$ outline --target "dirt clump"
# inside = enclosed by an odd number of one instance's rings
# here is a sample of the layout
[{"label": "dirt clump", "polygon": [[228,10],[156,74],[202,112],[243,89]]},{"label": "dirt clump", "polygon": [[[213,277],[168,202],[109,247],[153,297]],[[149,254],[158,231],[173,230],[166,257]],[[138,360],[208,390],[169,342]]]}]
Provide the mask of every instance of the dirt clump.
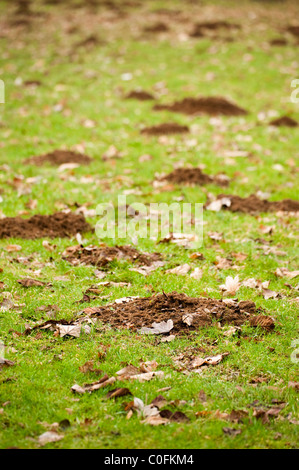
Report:
[{"label": "dirt clump", "polygon": [[133,90],[127,94],[125,98],[128,99],[136,99],[142,101],[150,100],[154,100],[156,98],[151,93],[141,90]]},{"label": "dirt clump", "polygon": [[191,37],[202,37],[206,36],[206,32],[209,31],[217,31],[223,29],[225,30],[240,29],[240,25],[232,23],[230,23],[226,21],[216,21],[212,22],[204,22],[196,23],[191,33],[190,34]]},{"label": "dirt clump", "polygon": [[167,181],[173,183],[181,184],[200,185],[209,184],[213,183],[222,186],[227,186],[229,183],[229,179],[225,175],[221,175],[211,176],[202,172],[201,168],[177,168],[169,174],[163,177],[162,177],[160,181]]},{"label": "dirt clump", "polygon": [[222,115],[227,116],[242,116],[248,114],[246,110],[238,106],[233,103],[222,97],[202,97],[196,98],[188,97],[181,100],[168,105],[156,104],[153,109],[158,111],[165,110],[182,113],[189,115],[199,115],[204,114],[212,116]]},{"label": "dirt clump", "polygon": [[[243,324],[251,318],[260,313],[254,302],[250,301],[239,302],[235,301],[226,302],[222,300],[201,297],[197,298],[190,297],[183,293],[172,292],[167,294],[163,292],[146,298],[120,299],[124,302],[117,302],[103,306],[87,308],[84,311],[85,314],[98,317],[103,323],[109,323],[112,327],[121,328],[129,328],[135,331],[144,326],[149,327],[155,322],[167,322],[170,318],[173,322],[173,329],[171,329],[171,334],[184,333],[195,330],[201,327],[208,327],[220,322],[221,326],[228,324],[239,326]],[[262,327],[267,323],[260,320],[257,324]]]},{"label": "dirt clump", "polygon": [[141,130],[141,133],[144,134],[154,136],[168,135],[175,134],[181,134],[189,132],[189,127],[187,126],[172,122],[167,122],[169,123],[161,123],[163,124],[147,127]]},{"label": "dirt clump", "polygon": [[284,46],[288,45],[288,41],[284,38],[275,38],[271,40],[270,43],[271,46]]},{"label": "dirt clump", "polygon": [[158,23],[148,26],[143,29],[144,32],[149,33],[160,33],[167,32],[169,31],[169,27],[163,22],[158,22]]},{"label": "dirt clump", "polygon": [[223,199],[224,203],[221,208],[228,210],[232,212],[255,213],[284,211],[287,212],[295,212],[299,211],[299,201],[294,200],[290,199],[286,199],[279,201],[270,201],[263,199],[258,198],[257,196],[253,194],[248,197],[244,198],[234,195],[221,194],[217,197],[217,201]]},{"label": "dirt clump", "polygon": [[299,25],[296,25],[292,26],[288,26],[287,31],[297,37],[299,37]]},{"label": "dirt clump", "polygon": [[269,125],[277,127],[298,127],[298,125],[297,121],[292,118],[291,118],[288,116],[284,116],[277,119],[273,120],[269,123]]},{"label": "dirt clump", "polygon": [[47,163],[54,166],[58,165],[57,166],[68,163],[74,163],[86,165],[91,163],[92,159],[88,156],[77,152],[65,150],[55,150],[49,153],[37,156],[31,157],[23,162],[26,164],[33,164],[37,166],[41,166]]},{"label": "dirt clump", "polygon": [[153,262],[161,260],[161,255],[158,253],[141,253],[136,248],[129,246],[115,246],[111,247],[107,246],[93,246],[83,247],[79,245],[69,247],[63,252],[62,257],[65,260],[69,262],[73,265],[85,264],[86,265],[93,265],[99,267],[103,267],[115,260],[124,259],[142,265],[150,266]]},{"label": "dirt clump", "polygon": [[9,217],[0,219],[0,238],[19,238],[23,239],[52,238],[60,237],[61,238],[74,236],[78,233],[90,232],[94,230],[86,221],[83,215],[79,214],[58,212],[51,215],[35,215],[30,218],[26,219],[19,217]]}]

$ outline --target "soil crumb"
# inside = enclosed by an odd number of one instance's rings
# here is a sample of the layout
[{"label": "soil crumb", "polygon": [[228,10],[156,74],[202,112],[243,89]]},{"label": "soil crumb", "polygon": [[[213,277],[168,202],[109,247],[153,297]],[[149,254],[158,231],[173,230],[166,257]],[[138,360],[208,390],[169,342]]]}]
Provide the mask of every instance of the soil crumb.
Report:
[{"label": "soil crumb", "polygon": [[222,208],[234,212],[252,213],[273,212],[283,211],[286,212],[299,212],[299,201],[294,200],[290,199],[283,199],[285,200],[270,202],[272,201],[264,200],[259,198],[253,194],[246,198],[241,197],[233,195],[222,194],[217,197],[217,201],[223,199],[224,205],[223,203]]},{"label": "soil crumb", "polygon": [[[98,317],[103,323],[109,323],[112,327],[121,328],[129,328],[135,331],[144,326],[151,327],[152,323],[166,321],[171,319],[174,326],[170,333],[187,333],[195,330],[201,327],[208,327],[219,322],[221,325],[230,324],[238,326],[243,324],[260,313],[253,301],[230,301],[226,303],[222,300],[201,297],[197,298],[190,297],[183,293],[172,292],[157,294],[146,298],[126,299],[122,302],[114,303],[105,306],[93,307],[84,309],[84,313],[89,315]],[[256,322],[260,327],[267,322]],[[259,315],[259,317],[271,318],[264,315]],[[187,322],[185,315],[189,315]],[[272,319],[272,327],[275,325]]]},{"label": "soil crumb", "polygon": [[0,238],[12,238],[31,239],[44,238],[69,237],[74,236],[78,233],[90,232],[94,230],[86,221],[83,215],[79,214],[58,212],[51,215],[35,215],[28,219],[24,219],[20,217],[9,217],[0,219]]},{"label": "soil crumb", "polygon": [[86,165],[91,163],[92,159],[88,156],[80,153],[66,150],[55,150],[49,153],[37,156],[31,157],[23,162],[26,164],[33,164],[37,166],[40,166],[47,163],[54,166],[58,166],[62,164],[70,163],[74,163]]},{"label": "soil crumb", "polygon": [[220,97],[207,97],[195,98],[189,97],[191,98],[184,98],[183,100],[174,102],[173,104],[167,105],[163,105],[159,104],[155,105],[153,109],[158,111],[162,110],[166,110],[191,115],[204,114],[212,116],[222,115],[227,116],[240,116],[248,114],[246,110],[238,106],[224,98]]},{"label": "soil crumb", "polygon": [[189,127],[187,126],[172,122],[168,122],[170,123],[161,123],[163,124],[147,127],[146,127],[140,131],[142,132],[140,133],[148,135],[157,136],[175,134],[180,134],[189,132]]},{"label": "soil crumb", "polygon": [[99,267],[105,266],[115,260],[124,259],[142,265],[150,266],[153,262],[161,260],[161,253],[142,253],[133,247],[129,246],[116,246],[112,247],[106,246],[93,246],[83,247],[78,245],[69,247],[63,252],[62,257],[65,260],[69,262],[73,265],[85,264],[86,265],[93,265]]},{"label": "soil crumb", "polygon": [[127,94],[125,98],[128,99],[134,99],[142,101],[150,100],[154,100],[155,98],[151,93],[141,90],[133,90]]},{"label": "soil crumb", "polygon": [[297,121],[292,118],[291,118],[288,116],[284,116],[277,119],[273,120],[269,123],[269,125],[279,127],[298,127],[298,125]]},{"label": "soil crumb", "polygon": [[202,185],[207,184],[214,183],[221,186],[228,186],[229,182],[228,176],[222,174],[214,176],[211,176],[204,173],[202,171],[200,168],[178,168],[169,174],[161,178],[161,181],[167,181],[172,183],[183,184],[189,184]]}]

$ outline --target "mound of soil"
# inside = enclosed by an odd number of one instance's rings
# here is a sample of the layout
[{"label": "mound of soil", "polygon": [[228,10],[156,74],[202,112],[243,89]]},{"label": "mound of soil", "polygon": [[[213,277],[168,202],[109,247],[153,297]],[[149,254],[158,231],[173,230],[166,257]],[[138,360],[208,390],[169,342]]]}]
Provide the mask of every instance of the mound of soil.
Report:
[{"label": "mound of soil", "polygon": [[156,23],[156,24],[148,26],[143,29],[144,32],[149,33],[157,33],[168,32],[169,30],[169,28],[165,23],[161,22]]},{"label": "mound of soil", "polygon": [[222,194],[217,197],[218,200],[223,198],[230,200],[230,206],[224,204],[221,208],[234,212],[252,213],[273,212],[283,211],[288,212],[295,212],[299,211],[299,201],[289,199],[285,199],[281,201],[276,201],[272,202],[267,200],[263,200],[259,198],[255,195],[250,195],[249,197],[245,198],[233,195],[228,195]]},{"label": "mound of soil", "polygon": [[24,219],[20,217],[11,217],[0,219],[0,238],[19,238],[26,239],[66,237],[74,236],[78,233],[83,233],[93,231],[93,229],[86,221],[83,215],[71,213],[58,212],[51,215],[35,215],[28,219]]},{"label": "mound of soil", "polygon": [[289,26],[287,29],[287,31],[294,35],[294,36],[299,37],[299,25],[297,26]]},{"label": "mound of soil", "polygon": [[[259,312],[254,302],[250,301],[232,302],[230,306],[221,300],[206,298],[192,298],[182,293],[173,292],[154,295],[150,297],[133,299],[129,301],[120,303],[115,303],[104,306],[86,308],[83,312],[89,315],[98,317],[102,322],[107,323],[116,328],[129,328],[135,331],[144,326],[151,327],[152,323],[166,321],[171,319],[174,326],[170,333],[187,333],[195,330],[201,327],[208,327],[218,322],[222,325],[226,324],[230,324],[238,326],[256,317]],[[187,323],[183,321],[183,316],[188,314],[192,316]],[[274,328],[274,323],[272,319],[267,325],[267,329]],[[256,322],[261,326],[267,322]],[[264,315],[258,317],[271,318]]]},{"label": "mound of soil", "polygon": [[135,262],[141,265],[150,266],[153,262],[161,260],[161,255],[158,253],[141,253],[133,247],[129,246],[116,246],[112,247],[106,246],[102,247],[96,246],[83,247],[79,245],[73,246],[67,248],[62,255],[63,259],[69,262],[73,265],[85,264],[86,265],[93,265],[98,267],[102,267],[108,264],[114,260],[125,259],[132,262]]},{"label": "mound of soil", "polygon": [[147,127],[146,127],[140,131],[142,132],[140,133],[148,135],[157,136],[175,134],[180,134],[189,132],[189,127],[172,122],[168,122],[170,123],[161,123],[163,124]]},{"label": "mound of soil", "polygon": [[283,127],[281,126],[288,127],[297,127],[298,125],[297,121],[287,116],[284,116],[277,119],[273,120],[269,123],[269,125],[279,127]]},{"label": "mound of soil", "polygon": [[275,46],[284,46],[288,45],[288,41],[286,39],[282,38],[274,38],[274,39],[270,41],[270,45]]},{"label": "mound of soil", "polygon": [[190,35],[192,37],[204,37],[205,35],[205,31],[216,31],[222,29],[228,30],[235,29],[240,29],[240,25],[223,21],[216,21],[212,22],[204,22],[196,23],[193,30]]},{"label": "mound of soil", "polygon": [[150,100],[154,100],[155,99],[153,95],[151,93],[144,91],[140,90],[134,90],[127,94],[125,98],[128,99],[136,99],[142,101]]},{"label": "mound of soil", "polygon": [[177,112],[189,115],[206,114],[212,116],[220,115],[231,116],[240,116],[248,114],[248,112],[222,97],[211,97],[193,98],[184,98],[183,100],[174,102],[173,104],[167,105],[163,105],[159,104],[155,105],[153,109],[158,111],[162,110],[166,110],[170,111]]},{"label": "mound of soil", "polygon": [[55,150],[49,153],[38,156],[31,157],[23,162],[29,164],[33,164],[39,166],[47,163],[54,166],[56,165],[58,166],[62,164],[69,163],[74,163],[86,165],[90,163],[93,160],[89,156],[79,153],[71,151],[65,150]]},{"label": "mound of soil", "polygon": [[167,181],[172,183],[183,184],[191,184],[202,185],[212,183],[222,186],[228,186],[228,179],[224,178],[220,175],[213,177],[204,173],[198,168],[177,168],[172,172],[160,179],[163,181]]}]

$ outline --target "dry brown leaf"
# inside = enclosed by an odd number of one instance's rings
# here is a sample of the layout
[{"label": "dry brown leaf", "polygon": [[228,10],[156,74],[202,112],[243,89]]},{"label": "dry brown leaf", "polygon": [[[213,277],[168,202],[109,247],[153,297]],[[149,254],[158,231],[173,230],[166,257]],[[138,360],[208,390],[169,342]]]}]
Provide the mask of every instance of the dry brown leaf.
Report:
[{"label": "dry brown leaf", "polygon": [[181,265],[171,269],[167,270],[166,269],[166,273],[174,274],[179,275],[185,275],[190,271],[191,267],[188,263]]},{"label": "dry brown leaf", "polygon": [[20,251],[22,250],[22,246],[18,245],[7,245],[5,248],[7,252],[13,252]]},{"label": "dry brown leaf", "polygon": [[275,323],[272,317],[263,315],[258,315],[250,318],[249,322],[250,326],[256,327],[259,326],[264,329],[269,331],[275,328]]},{"label": "dry brown leaf", "polygon": [[22,279],[18,279],[20,280],[16,281],[24,287],[40,286],[44,286],[47,284],[43,282],[35,279],[28,278],[24,278]]},{"label": "dry brown leaf", "polygon": [[59,441],[64,438],[64,435],[59,434],[56,432],[51,431],[47,431],[38,437],[38,443],[42,446],[46,445],[46,444],[55,442]]},{"label": "dry brown leaf", "polygon": [[276,275],[279,277],[287,277],[290,279],[292,279],[298,276],[299,276],[299,270],[295,271],[290,271],[286,268],[277,268],[275,272],[275,276]]},{"label": "dry brown leaf", "polygon": [[67,335],[70,336],[76,337],[76,338],[80,337],[81,331],[81,324],[71,325],[67,325],[57,324],[57,325],[59,332],[60,337],[63,337]]},{"label": "dry brown leaf", "polygon": [[163,418],[159,415],[157,416],[149,416],[140,423],[148,424],[153,426],[162,425],[168,424],[170,422],[168,419],[164,418]]},{"label": "dry brown leaf", "polygon": [[222,290],[226,293],[230,295],[235,295],[236,293],[239,289],[241,285],[240,281],[239,280],[239,276],[237,275],[234,279],[232,276],[228,276],[225,281],[225,284],[221,285],[220,288]]},{"label": "dry brown leaf", "polygon": [[132,395],[132,394],[128,388],[117,388],[108,392],[106,396],[108,397],[106,398],[115,398],[124,396],[128,395]]},{"label": "dry brown leaf", "polygon": [[153,328],[143,327],[138,331],[143,334],[163,334],[167,333],[173,329],[173,322],[170,318],[167,322],[164,321],[159,323],[153,322],[152,327]]}]

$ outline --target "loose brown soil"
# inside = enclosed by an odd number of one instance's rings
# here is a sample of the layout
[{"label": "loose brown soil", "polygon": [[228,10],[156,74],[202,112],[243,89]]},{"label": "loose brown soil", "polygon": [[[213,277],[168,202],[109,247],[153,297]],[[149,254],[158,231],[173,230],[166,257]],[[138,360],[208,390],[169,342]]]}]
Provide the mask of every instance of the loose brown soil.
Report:
[{"label": "loose brown soil", "polygon": [[294,35],[294,36],[299,37],[299,25],[297,26],[289,26],[287,29],[287,31]]},{"label": "loose brown soil", "polygon": [[195,115],[206,114],[212,116],[220,115],[231,116],[240,116],[248,114],[246,110],[221,97],[211,97],[193,98],[184,98],[183,100],[174,102],[173,104],[167,105],[163,105],[159,104],[155,105],[153,109],[158,111],[162,110],[166,110],[170,111],[177,112],[189,115]]},{"label": "loose brown soil", "polygon": [[47,163],[54,166],[56,165],[58,166],[62,164],[69,163],[74,163],[86,165],[90,163],[93,160],[89,156],[79,153],[71,151],[63,150],[55,150],[49,153],[38,156],[31,157],[23,162],[27,164],[33,164],[39,166]]},{"label": "loose brown soil", "polygon": [[155,99],[153,95],[151,93],[144,91],[140,90],[134,90],[132,91],[126,95],[126,99],[136,99],[142,101],[150,100],[154,100]]},{"label": "loose brown soil", "polygon": [[86,221],[83,215],[71,213],[65,213],[60,212],[50,215],[35,215],[28,219],[24,219],[20,217],[11,217],[0,219],[0,238],[19,238],[26,239],[66,237],[74,236],[78,233],[83,233],[93,231],[93,229]]},{"label": "loose brown soil", "polygon": [[204,37],[207,30],[210,31],[217,31],[223,29],[227,30],[236,29],[240,29],[240,25],[223,21],[218,21],[214,22],[204,22],[196,23],[193,30],[190,35],[192,37]]},{"label": "loose brown soil", "polygon": [[73,265],[85,264],[86,265],[93,265],[99,267],[103,267],[115,260],[125,259],[132,262],[135,262],[141,265],[150,266],[155,261],[161,260],[161,255],[158,253],[142,253],[133,247],[129,246],[116,246],[112,247],[106,246],[102,247],[96,246],[83,247],[78,245],[76,246],[71,246],[65,250],[62,256],[63,259],[69,262]]},{"label": "loose brown soil", "polygon": [[175,123],[168,122],[170,123],[163,123],[159,125],[144,128],[141,131],[142,134],[157,136],[175,134],[180,134],[189,132],[189,127]]},{"label": "loose brown soil", "polygon": [[[172,319],[174,326],[170,333],[187,333],[195,330],[201,327],[208,327],[218,322],[222,325],[226,324],[230,324],[238,326],[243,324],[247,321],[256,316],[259,312],[254,302],[248,301],[235,302],[234,306],[229,306],[221,300],[206,298],[193,298],[181,293],[174,292],[165,294],[159,294],[146,298],[139,298],[128,301],[130,302],[115,303],[104,306],[86,308],[83,312],[89,315],[98,317],[102,322],[107,323],[116,328],[129,328],[135,331],[144,326],[151,327],[152,323],[166,321]],[[191,327],[183,322],[182,316],[187,314],[193,314]],[[270,318],[260,314],[260,321],[255,323],[261,325],[267,323],[261,321],[262,318]],[[272,319],[272,328],[275,325]],[[270,329],[269,323],[266,328]]]},{"label": "loose brown soil", "polygon": [[158,33],[167,32],[169,31],[169,27],[165,23],[161,22],[155,24],[144,28],[143,31],[147,33]]},{"label": "loose brown soil", "polygon": [[288,41],[286,39],[282,38],[276,38],[270,41],[270,45],[275,46],[284,46],[288,45]]},{"label": "loose brown soil", "polygon": [[287,116],[283,116],[270,122],[269,125],[275,126],[278,127],[298,127],[298,124],[296,120]]},{"label": "loose brown soil", "polygon": [[242,198],[238,196],[232,195],[222,194],[217,197],[217,199],[226,198],[230,199],[231,203],[230,207],[224,206],[222,208],[233,212],[253,213],[272,212],[284,211],[287,212],[295,212],[299,211],[299,201],[287,199],[280,201],[276,201],[272,202],[267,200],[263,200],[259,198],[255,195],[251,195],[246,198]]},{"label": "loose brown soil", "polygon": [[177,168],[172,172],[160,179],[163,181],[167,181],[172,183],[181,184],[192,184],[201,185],[214,183],[221,186],[228,186],[228,180],[222,178],[221,175],[211,176],[204,173],[198,168]]}]

